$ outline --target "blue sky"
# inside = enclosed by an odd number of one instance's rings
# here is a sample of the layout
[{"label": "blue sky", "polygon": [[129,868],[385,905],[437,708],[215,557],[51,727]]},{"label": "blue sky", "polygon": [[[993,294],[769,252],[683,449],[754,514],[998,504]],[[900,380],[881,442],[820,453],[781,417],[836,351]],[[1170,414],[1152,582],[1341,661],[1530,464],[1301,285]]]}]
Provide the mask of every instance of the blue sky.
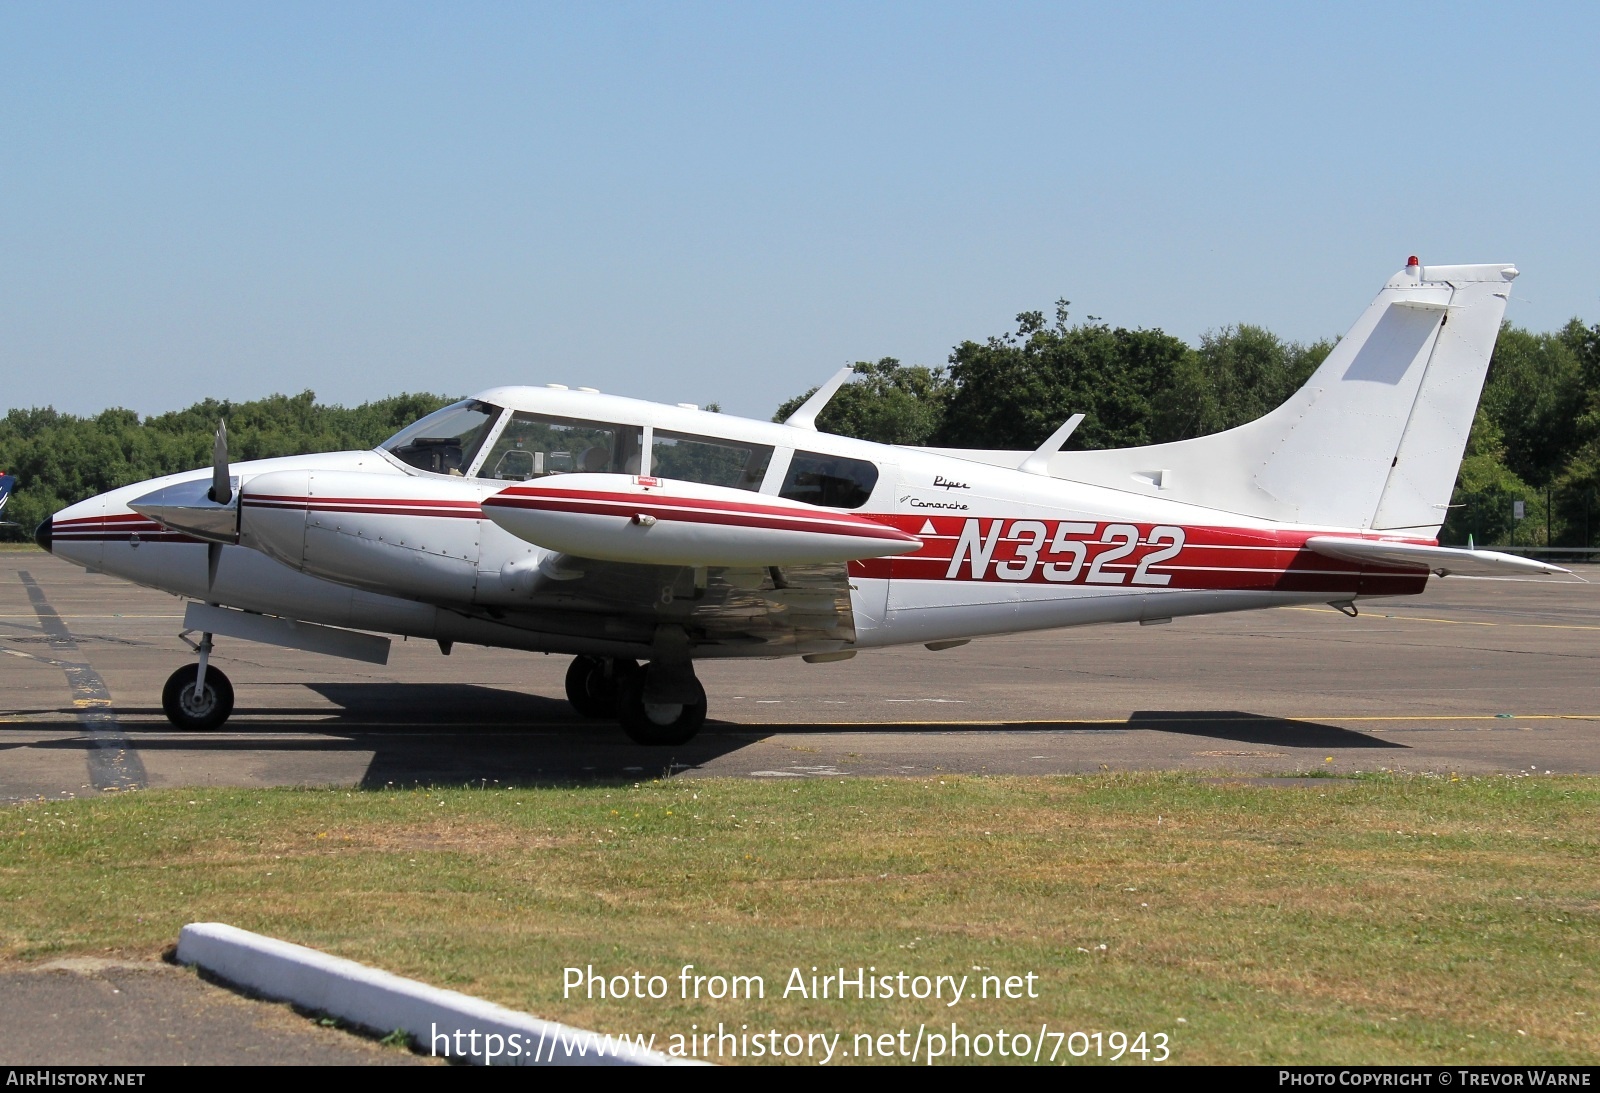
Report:
[{"label": "blue sky", "polygon": [[408,390],[466,392],[505,382],[562,382],[664,401],[720,401],[727,411],[760,416],[851,360],[891,356],[941,365],[956,342],[1006,331],[1016,313],[1068,297],[1074,314],[1186,337],[1243,320],[1300,340],[1341,333],[1410,252],[1430,261],[1516,261],[1523,270],[1509,317],[1535,330],[1600,319],[1600,223],[1596,213],[1599,7],[1580,4],[433,4],[34,4],[0,5],[0,408],[47,404],[82,414],[116,404],[154,413],[210,396],[241,399],[306,389],[347,404]]}]

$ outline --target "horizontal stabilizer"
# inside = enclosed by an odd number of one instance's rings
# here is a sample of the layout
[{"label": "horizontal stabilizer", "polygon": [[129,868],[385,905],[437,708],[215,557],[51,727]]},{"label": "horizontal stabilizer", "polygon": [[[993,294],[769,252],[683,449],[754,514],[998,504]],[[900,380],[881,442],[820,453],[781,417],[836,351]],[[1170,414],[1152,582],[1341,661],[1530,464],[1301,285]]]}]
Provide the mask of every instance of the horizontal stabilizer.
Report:
[{"label": "horizontal stabilizer", "polygon": [[1304,543],[1308,549],[1331,558],[1362,564],[1425,568],[1440,576],[1530,576],[1567,574],[1569,570],[1545,562],[1493,551],[1435,546],[1400,542],[1327,536],[1313,536]]}]

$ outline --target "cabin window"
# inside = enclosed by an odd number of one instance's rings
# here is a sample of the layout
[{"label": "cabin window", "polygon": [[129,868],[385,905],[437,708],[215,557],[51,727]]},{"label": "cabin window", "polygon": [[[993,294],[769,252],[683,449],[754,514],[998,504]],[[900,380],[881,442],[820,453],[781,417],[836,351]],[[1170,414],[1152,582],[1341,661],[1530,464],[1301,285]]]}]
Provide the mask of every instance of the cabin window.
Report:
[{"label": "cabin window", "polygon": [[795,451],[780,493],[782,497],[824,507],[852,509],[862,507],[869,498],[878,478],[878,468],[870,462],[803,451]]},{"label": "cabin window", "polygon": [[639,473],[642,444],[642,427],[516,412],[502,430],[479,467],[476,477],[507,481],[522,481],[563,473]]},{"label": "cabin window", "polygon": [[470,467],[491,426],[502,412],[500,408],[477,400],[465,400],[440,409],[409,426],[382,444],[382,449],[409,465],[424,471],[460,476]]},{"label": "cabin window", "polygon": [[658,431],[654,431],[651,452],[651,474],[658,477],[754,491],[760,489],[774,450],[771,446],[746,444],[726,439]]}]

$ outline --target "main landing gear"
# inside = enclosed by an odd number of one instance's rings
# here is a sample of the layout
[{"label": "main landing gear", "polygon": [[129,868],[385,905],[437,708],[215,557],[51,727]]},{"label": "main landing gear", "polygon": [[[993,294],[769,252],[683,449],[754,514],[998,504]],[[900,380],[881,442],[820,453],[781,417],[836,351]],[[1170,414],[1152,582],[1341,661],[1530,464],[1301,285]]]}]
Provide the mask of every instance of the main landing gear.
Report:
[{"label": "main landing gear", "polygon": [[573,707],[585,718],[616,718],[627,735],[638,744],[665,746],[682,744],[693,738],[704,722],[708,706],[705,693],[689,662],[675,663],[654,662],[644,667],[629,659],[580,656],[573,660],[566,675],[566,693]]},{"label": "main landing gear", "polygon": [[203,731],[218,728],[228,719],[234,707],[234,694],[231,683],[223,672],[208,663],[213,646],[211,633],[204,633],[199,644],[190,643],[199,655],[197,664],[181,666],[168,679],[162,691],[162,706],[169,720],[176,728],[192,731]]}]

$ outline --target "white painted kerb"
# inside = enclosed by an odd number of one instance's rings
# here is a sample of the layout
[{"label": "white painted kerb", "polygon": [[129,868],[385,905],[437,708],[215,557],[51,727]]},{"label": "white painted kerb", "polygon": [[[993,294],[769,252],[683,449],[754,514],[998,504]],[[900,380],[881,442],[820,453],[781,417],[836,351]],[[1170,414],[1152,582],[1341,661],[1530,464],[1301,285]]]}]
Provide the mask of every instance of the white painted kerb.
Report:
[{"label": "white painted kerb", "polygon": [[[670,1065],[690,1062],[614,1041],[598,1034],[550,1022],[464,994],[435,987],[311,949],[220,923],[195,923],[182,927],[176,959],[268,998],[285,1001],[376,1031],[405,1030],[425,1052],[435,1045],[438,1054],[493,1065]],[[466,1050],[457,1052],[457,1031]],[[475,1052],[468,1036],[478,1032]]]}]

